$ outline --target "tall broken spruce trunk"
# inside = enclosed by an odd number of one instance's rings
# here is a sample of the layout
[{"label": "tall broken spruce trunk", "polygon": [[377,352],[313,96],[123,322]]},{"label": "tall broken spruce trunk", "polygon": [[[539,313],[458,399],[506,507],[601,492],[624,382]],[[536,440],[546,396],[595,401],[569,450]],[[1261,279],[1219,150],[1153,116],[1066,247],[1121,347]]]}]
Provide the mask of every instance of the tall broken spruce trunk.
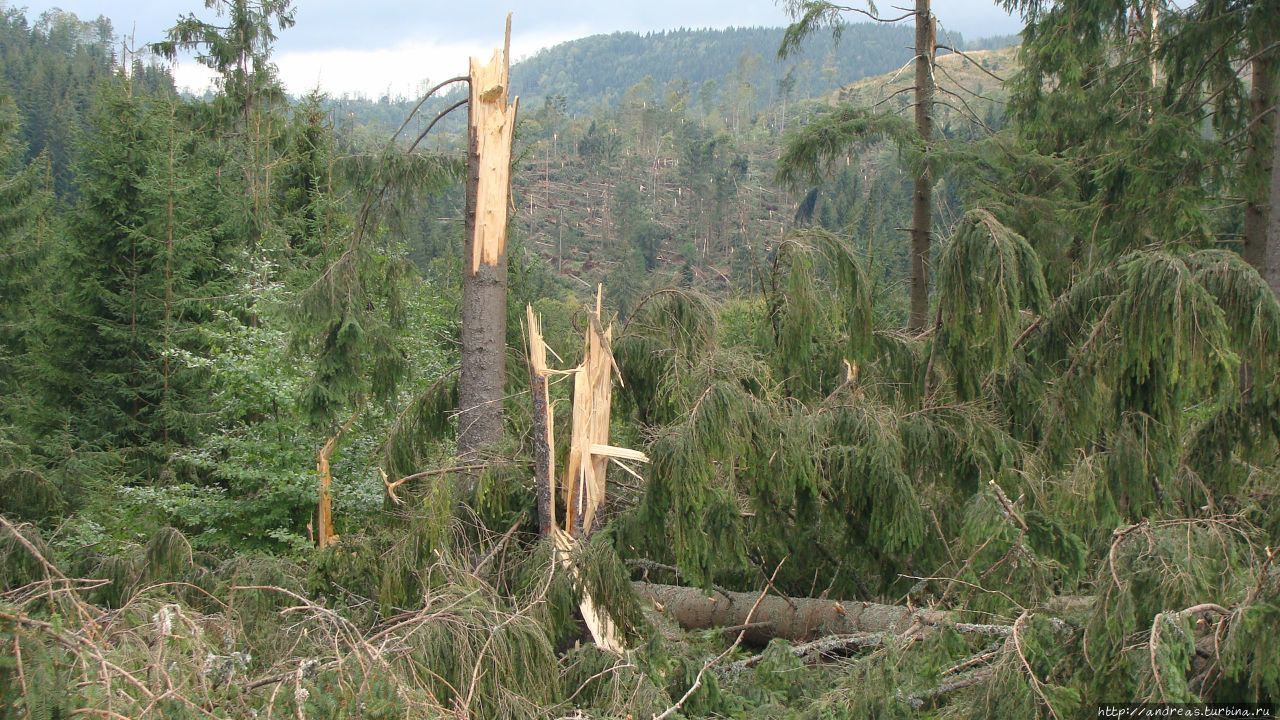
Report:
[{"label": "tall broken spruce trunk", "polygon": [[1273,155],[1270,186],[1270,210],[1267,228],[1266,241],[1267,247],[1264,265],[1264,276],[1274,293],[1280,298],[1280,117],[1274,123],[1274,131],[1272,149]]},{"label": "tall broken spruce trunk", "polygon": [[[503,49],[497,50],[488,65],[471,58],[470,73],[468,180],[466,186],[466,228],[462,312],[462,351],[458,395],[458,455],[461,465],[482,464],[502,436],[506,341],[507,259],[506,250],[511,154],[518,100],[508,105],[509,56],[511,19],[508,14]],[[474,490],[475,474],[458,474],[460,494],[465,498]]]},{"label": "tall broken spruce trunk", "polygon": [[930,0],[916,0],[915,9],[916,37],[915,84],[915,123],[923,157],[922,165],[914,183],[912,205],[910,307],[909,329],[919,332],[923,330],[927,321],[928,307],[928,274],[932,228],[932,201],[933,169],[930,155],[933,138],[933,106],[935,91],[935,82],[933,74],[933,61],[936,45],[936,24],[930,8]]}]

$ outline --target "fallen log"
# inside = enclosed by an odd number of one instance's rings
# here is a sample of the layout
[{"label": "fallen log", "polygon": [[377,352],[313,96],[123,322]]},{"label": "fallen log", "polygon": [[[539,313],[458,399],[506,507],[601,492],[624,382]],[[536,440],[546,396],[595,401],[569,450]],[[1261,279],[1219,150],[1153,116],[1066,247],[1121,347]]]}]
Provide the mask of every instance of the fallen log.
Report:
[{"label": "fallen log", "polygon": [[[881,633],[861,633],[854,635],[834,635],[791,647],[790,651],[792,655],[800,659],[806,664],[816,664],[834,657],[843,657],[853,652],[883,646],[885,636]],[[725,668],[723,675],[732,676],[757,666],[765,656],[761,653],[736,662]]]},{"label": "fallen log", "polygon": [[654,603],[657,610],[687,630],[706,629],[745,625],[745,642],[760,646],[775,638],[804,642],[831,635],[856,635],[870,633],[902,633],[917,624],[935,625],[946,621],[950,614],[944,611],[855,601],[838,601],[816,598],[789,598],[772,595],[764,596],[749,625],[745,619],[759,594],[717,590],[710,595],[699,588],[634,582],[633,587],[640,596]]}]

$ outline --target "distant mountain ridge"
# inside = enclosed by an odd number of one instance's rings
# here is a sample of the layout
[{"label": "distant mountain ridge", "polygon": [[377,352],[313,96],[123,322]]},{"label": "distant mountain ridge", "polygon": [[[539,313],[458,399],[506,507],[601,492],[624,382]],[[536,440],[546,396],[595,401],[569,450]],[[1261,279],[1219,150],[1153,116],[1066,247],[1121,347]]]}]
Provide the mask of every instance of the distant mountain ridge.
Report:
[{"label": "distant mountain ridge", "polygon": [[[522,109],[526,114],[549,102],[571,116],[587,116],[599,109],[619,106],[628,90],[649,79],[652,93],[661,97],[671,93],[682,96],[689,108],[703,114],[724,113],[758,114],[773,105],[827,95],[858,80],[893,72],[912,58],[913,30],[909,24],[858,23],[847,25],[838,41],[828,32],[818,32],[804,42],[800,50],[782,60],[777,57],[784,28],[685,29],[647,33],[619,32],[584,37],[546,48],[512,65],[512,92],[521,97]],[[418,99],[332,97],[328,104],[350,123],[394,129]],[[944,38],[952,47],[994,49],[1016,44],[1016,36],[1000,36],[968,42],[955,33]],[[425,104],[425,117],[461,98],[461,89]]]},{"label": "distant mountain ridge", "polygon": [[[781,60],[776,53],[783,39],[784,28],[743,27],[718,30],[677,30],[645,33],[623,32],[590,36],[554,46],[512,65],[512,89],[528,102],[550,97],[562,98],[569,112],[587,112],[597,105],[615,106],[627,89],[649,77],[660,91],[673,84],[689,94],[692,102],[724,102],[727,95],[752,94],[750,110],[758,111],[787,94],[791,100],[819,96],[859,79],[891,72],[911,59],[914,29],[908,24],[857,23],[846,26],[838,40],[828,32],[816,33],[796,52]],[[1001,47],[1017,42],[1013,36],[979,41],[982,47]],[[953,34],[946,39],[956,47],[967,47],[963,38]]]}]

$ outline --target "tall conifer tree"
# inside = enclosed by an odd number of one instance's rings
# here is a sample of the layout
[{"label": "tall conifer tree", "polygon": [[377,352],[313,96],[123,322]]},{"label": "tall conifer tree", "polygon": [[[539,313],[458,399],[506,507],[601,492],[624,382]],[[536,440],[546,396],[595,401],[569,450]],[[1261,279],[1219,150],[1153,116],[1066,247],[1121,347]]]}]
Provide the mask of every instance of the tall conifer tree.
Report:
[{"label": "tall conifer tree", "polygon": [[[49,226],[52,221],[51,173],[47,156],[41,156],[29,164],[24,161],[24,149],[19,141],[19,124],[15,106],[0,86],[0,266],[0,348],[0,398],[9,398],[18,388],[19,373],[27,352],[36,303],[35,291],[38,285],[37,269],[49,242]],[[0,411],[0,424],[8,424],[11,401],[0,402],[6,410]]]},{"label": "tall conifer tree", "polygon": [[794,180],[805,172],[813,170],[819,160],[829,160],[847,148],[876,134],[888,133],[915,153],[916,163],[913,169],[912,213],[910,261],[910,305],[908,327],[917,332],[923,330],[928,322],[929,302],[929,282],[934,211],[933,190],[936,171],[934,125],[936,82],[934,71],[937,48],[937,25],[929,0],[916,0],[913,10],[895,18],[882,17],[871,3],[868,10],[846,7],[822,0],[792,0],[786,4],[794,19],[793,24],[787,28],[779,54],[783,56],[798,49],[803,39],[821,27],[828,26],[838,35],[843,27],[842,13],[855,12],[879,22],[895,22],[913,17],[915,26],[915,75],[913,112],[914,134],[909,137],[898,128],[895,116],[884,114],[877,115],[868,110],[844,108],[846,120],[851,109],[858,117],[852,126],[837,127],[819,119],[809,131],[809,136],[822,135],[819,148],[798,134],[790,144],[791,159],[784,158],[780,172],[784,179]]},{"label": "tall conifer tree", "polygon": [[172,100],[132,94],[128,81],[121,77],[103,86],[77,170],[79,193],[67,234],[52,251],[50,269],[59,280],[51,285],[37,336],[39,361],[33,367],[42,402],[36,418],[43,434],[67,430],[72,446],[129,453],[134,470],[152,477],[166,461],[173,444],[189,442],[197,436],[199,412],[188,406],[198,382],[189,357],[199,358],[203,341],[197,325],[209,319],[215,298],[225,297],[230,289],[232,240],[211,227],[207,213],[216,208],[216,177],[199,136],[183,132]]}]

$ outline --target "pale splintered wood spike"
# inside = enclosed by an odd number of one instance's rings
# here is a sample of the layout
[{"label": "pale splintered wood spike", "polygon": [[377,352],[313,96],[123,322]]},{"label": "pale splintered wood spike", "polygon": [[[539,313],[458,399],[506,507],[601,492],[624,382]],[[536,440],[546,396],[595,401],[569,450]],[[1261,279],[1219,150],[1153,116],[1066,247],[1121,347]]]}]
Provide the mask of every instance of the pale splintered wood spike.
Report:
[{"label": "pale splintered wood spike", "polygon": [[337,541],[338,537],[334,529],[332,514],[331,487],[332,482],[331,457],[340,439],[355,423],[361,412],[361,407],[357,406],[350,417],[324,444],[317,453],[317,471],[319,478],[319,495],[316,526],[317,544],[321,549]]},{"label": "pale splintered wood spike", "polygon": [[476,139],[480,163],[476,196],[475,237],[472,247],[471,272],[476,273],[482,263],[491,266],[499,264],[506,250],[510,181],[511,152],[518,102],[517,97],[508,106],[510,36],[511,32],[511,15],[507,14],[504,48],[495,51],[491,60],[485,65],[477,57],[470,60],[471,133]]},{"label": "pale splintered wood spike", "polygon": [[[649,458],[640,451],[608,445],[612,382],[621,377],[611,353],[612,328],[604,326],[602,287],[597,287],[596,308],[588,321],[582,364],[570,371],[557,371],[547,367],[548,348],[543,337],[540,322],[531,306],[526,311],[531,391],[533,406],[536,480],[540,521],[544,532],[553,538],[560,565],[576,578],[578,572],[572,563],[572,552],[593,530],[597,514],[606,497],[606,472],[610,462],[615,462],[626,472],[639,477],[635,471],[622,464],[622,460],[647,463]],[[561,373],[574,375],[573,411],[570,448],[562,483],[564,503],[563,519],[556,516],[556,477],[553,453],[553,417],[547,382],[550,375]],[[580,609],[597,645],[614,653],[624,649],[618,631],[606,614],[601,613],[589,596],[584,595]]]}]

